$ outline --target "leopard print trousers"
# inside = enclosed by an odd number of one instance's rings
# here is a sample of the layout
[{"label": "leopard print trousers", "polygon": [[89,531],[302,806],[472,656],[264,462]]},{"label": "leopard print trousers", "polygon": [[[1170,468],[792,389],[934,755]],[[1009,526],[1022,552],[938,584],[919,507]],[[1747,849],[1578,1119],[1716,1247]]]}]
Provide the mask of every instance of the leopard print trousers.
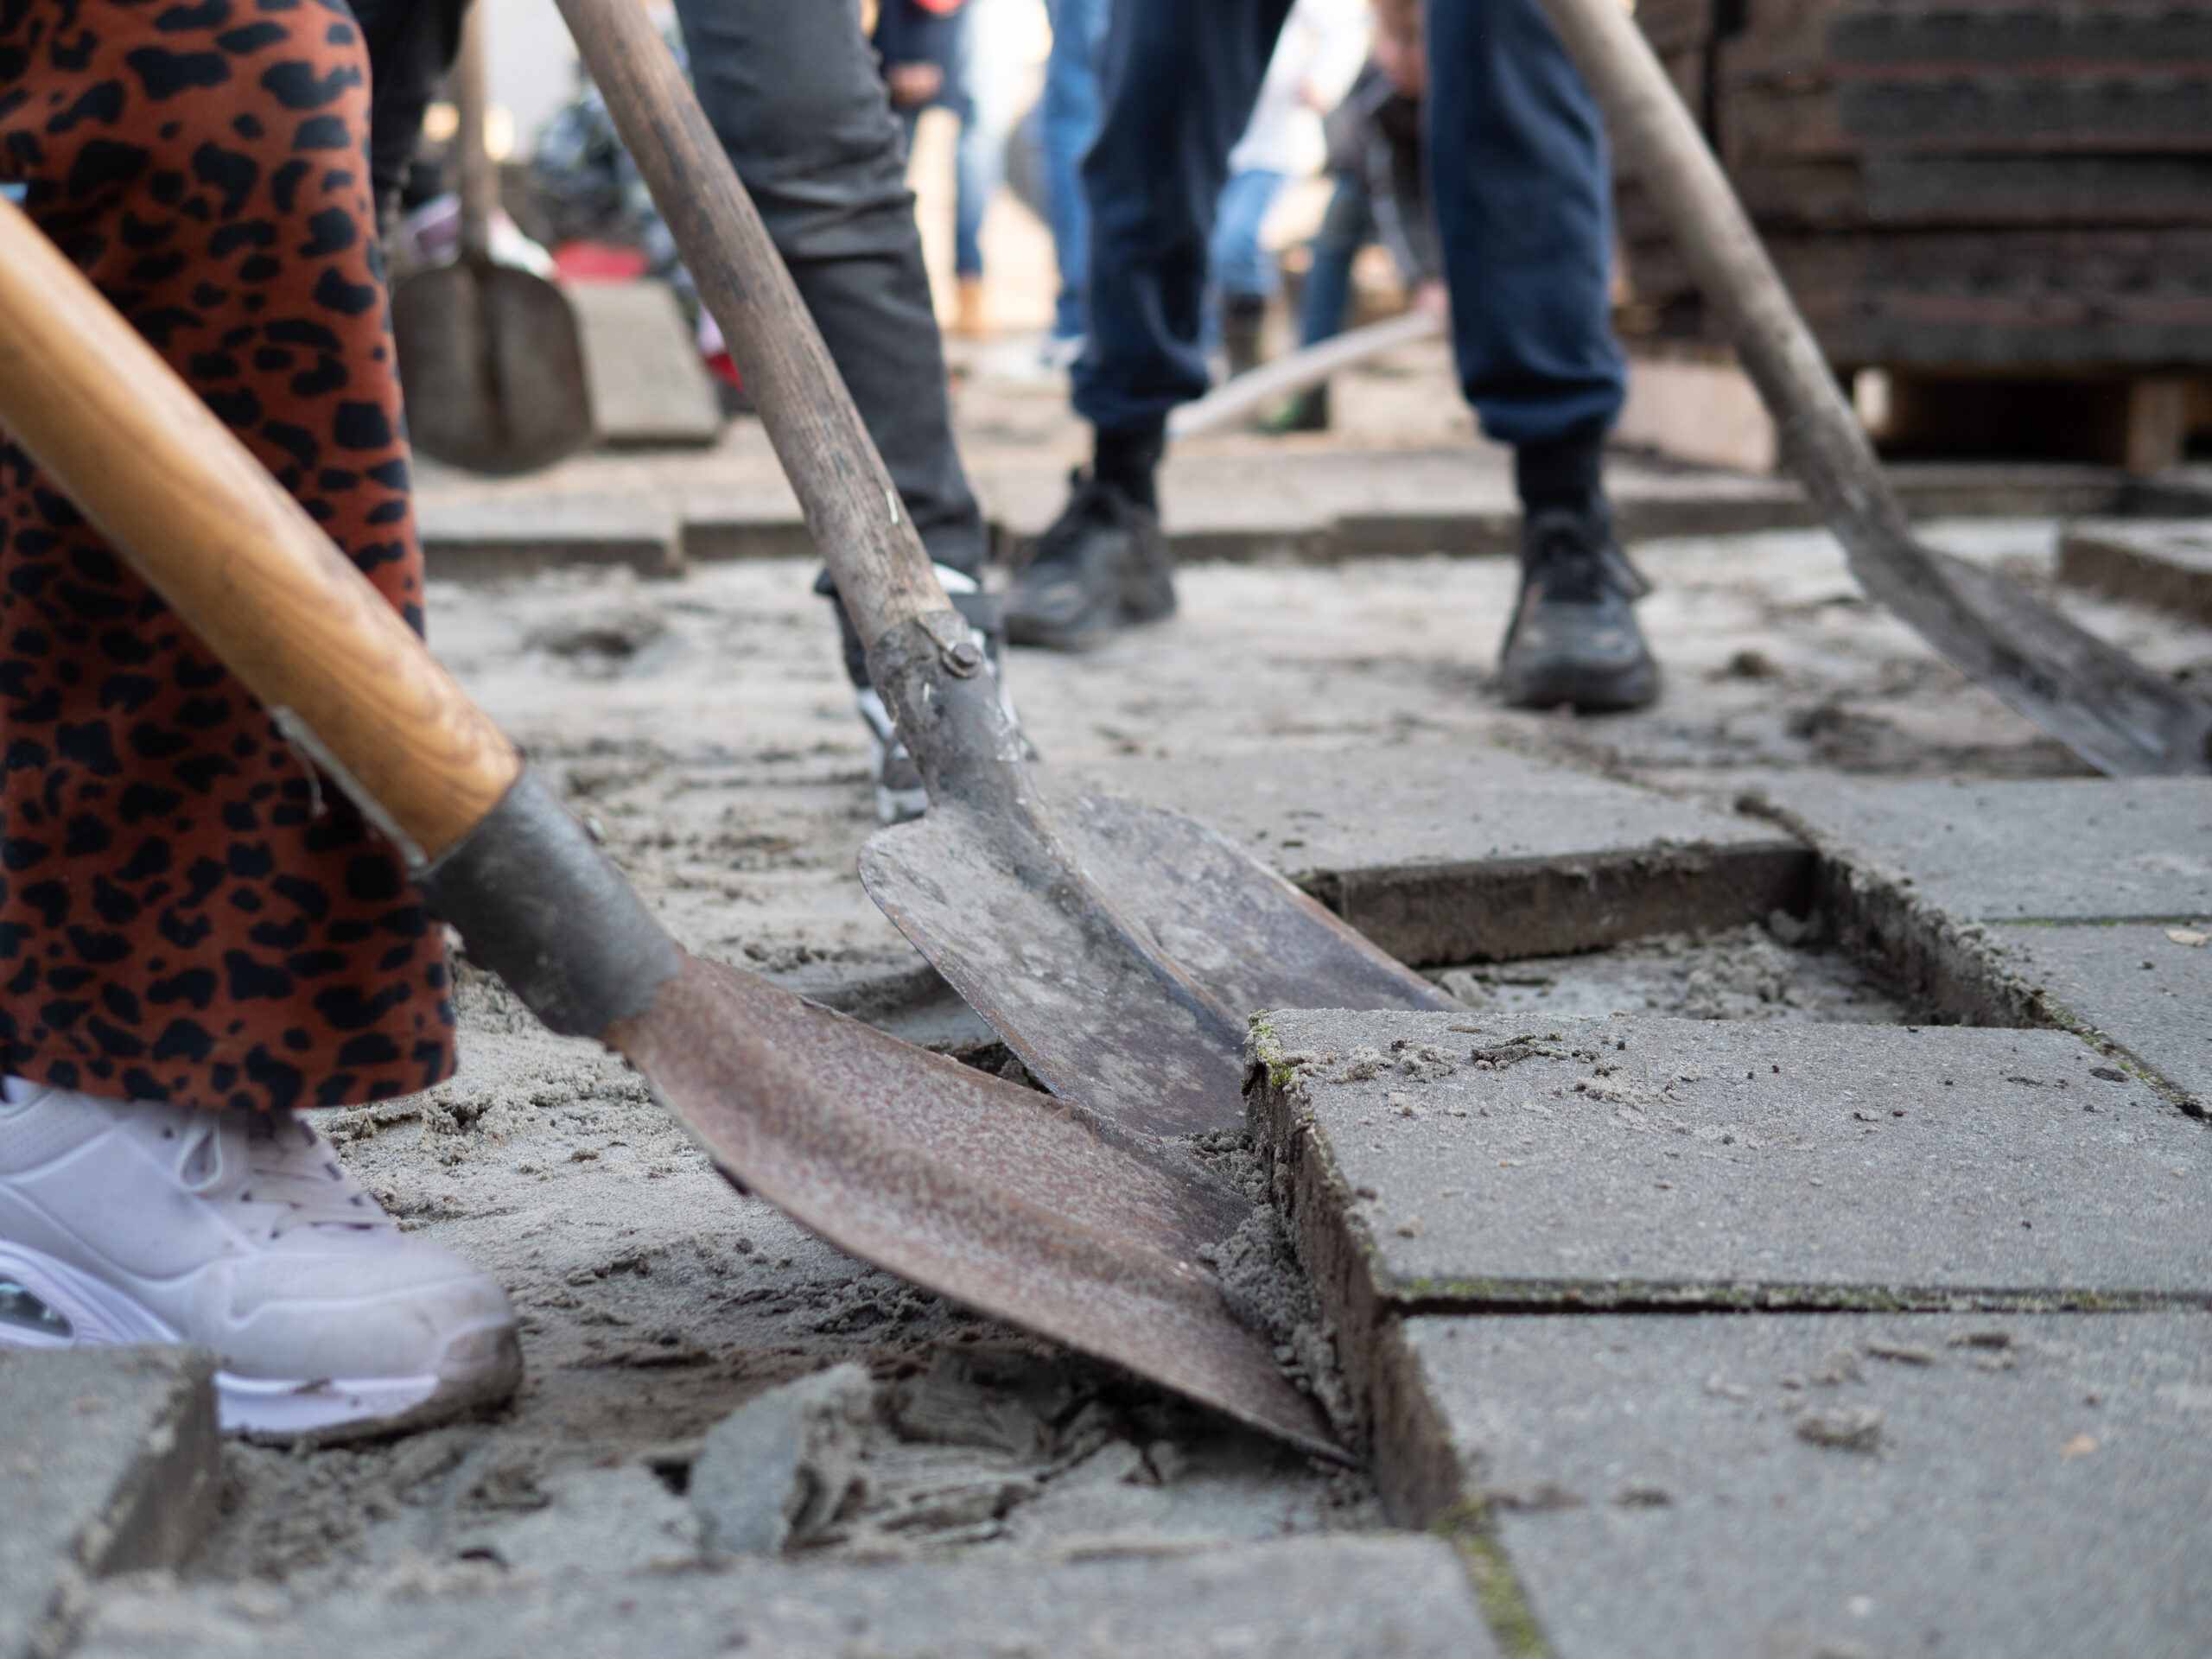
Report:
[{"label": "leopard print trousers", "polygon": [[[442,934],[390,848],[313,775],[251,696],[12,443],[0,454],[0,1071],[68,1087],[178,1104],[270,1109],[365,1103],[430,1086],[451,1073],[454,1030]],[[423,574],[367,166],[368,62],[352,13],[334,0],[0,0],[0,180],[22,186],[23,207],[420,632]]]}]

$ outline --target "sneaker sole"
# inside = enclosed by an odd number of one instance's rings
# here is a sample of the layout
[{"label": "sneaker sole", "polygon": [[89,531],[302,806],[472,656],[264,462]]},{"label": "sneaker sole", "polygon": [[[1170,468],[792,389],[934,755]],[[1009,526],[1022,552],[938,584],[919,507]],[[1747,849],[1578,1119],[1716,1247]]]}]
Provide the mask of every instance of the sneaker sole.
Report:
[{"label": "sneaker sole", "polygon": [[1503,688],[1506,704],[1516,709],[1546,710],[1567,704],[1580,713],[1623,712],[1645,707],[1656,701],[1658,692],[1656,667],[1647,663],[1627,673],[1563,671],[1522,680],[1509,676]]},{"label": "sneaker sole", "polygon": [[[277,1379],[250,1377],[219,1370],[213,1376],[221,1432],[251,1438],[327,1441],[402,1432],[428,1425],[512,1396],[521,1378],[522,1363],[517,1333],[510,1324],[464,1329],[448,1342],[437,1371],[423,1376],[362,1379]],[[67,1331],[0,1318],[0,1345],[51,1351],[85,1346],[144,1343],[181,1346],[185,1339],[165,1321],[110,1284],[29,1247],[0,1242],[0,1281],[17,1285],[60,1317]]]},{"label": "sneaker sole", "polygon": [[1017,622],[1011,615],[1007,620],[1007,639],[1011,645],[1079,652],[1094,649],[1131,629],[1165,620],[1176,613],[1177,602],[1171,593],[1164,601],[1150,600],[1144,606],[1128,607],[1112,619],[1077,628],[1056,628],[1030,621]]}]

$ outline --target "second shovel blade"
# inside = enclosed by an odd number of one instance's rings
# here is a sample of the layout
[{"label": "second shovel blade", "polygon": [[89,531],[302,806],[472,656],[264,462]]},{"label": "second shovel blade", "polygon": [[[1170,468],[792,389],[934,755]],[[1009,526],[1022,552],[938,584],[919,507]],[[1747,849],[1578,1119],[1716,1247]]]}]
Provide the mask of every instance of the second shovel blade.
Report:
[{"label": "second shovel blade", "polygon": [[871,838],[860,856],[861,880],[880,906],[1048,1088],[1122,1128],[1165,1135],[1208,1132],[1242,1125],[1241,1052],[1249,1015],[1265,1008],[1450,1009],[1460,1005],[1361,937],[1318,903],[1215,832],[1179,814],[1108,796],[1056,800],[1049,836],[1012,817],[950,802]]}]

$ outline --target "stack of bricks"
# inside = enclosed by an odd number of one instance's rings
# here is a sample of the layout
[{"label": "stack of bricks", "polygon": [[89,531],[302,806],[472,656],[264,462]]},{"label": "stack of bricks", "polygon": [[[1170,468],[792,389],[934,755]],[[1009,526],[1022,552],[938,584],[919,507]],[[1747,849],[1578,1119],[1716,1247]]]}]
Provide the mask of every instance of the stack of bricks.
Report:
[{"label": "stack of bricks", "polygon": [[[1910,448],[1916,427],[1945,429],[1955,442],[2038,443],[2045,453],[2131,461],[2140,471],[2176,460],[2191,426],[2212,424],[2212,3],[2124,0],[1640,0],[1636,15],[1713,141],[1800,306],[1838,369],[1888,371],[1891,436]],[[1656,212],[1626,181],[1619,201],[1625,273],[1624,332],[1658,341],[1717,335]]]}]

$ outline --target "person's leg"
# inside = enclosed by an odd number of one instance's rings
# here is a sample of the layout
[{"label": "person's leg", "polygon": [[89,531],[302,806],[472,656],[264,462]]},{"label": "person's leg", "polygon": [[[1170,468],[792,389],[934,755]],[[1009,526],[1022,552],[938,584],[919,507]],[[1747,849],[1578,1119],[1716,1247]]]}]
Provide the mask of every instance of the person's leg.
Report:
[{"label": "person's leg", "polygon": [[1261,360],[1261,337],[1267,302],[1280,283],[1274,258],[1261,241],[1262,228],[1284,181],[1281,174],[1263,169],[1248,169],[1231,177],[1221,195],[1210,247],[1210,266],[1217,299],[1220,337],[1227,355],[1229,373],[1231,378],[1258,366]]},{"label": "person's leg", "polygon": [[[1308,247],[1310,259],[1301,295],[1300,326],[1300,346],[1320,343],[1341,332],[1351,304],[1352,268],[1358,252],[1375,237],[1371,206],[1364,180],[1356,174],[1338,175],[1323,222]],[[1332,423],[1331,383],[1325,381],[1294,396],[1262,422],[1262,429],[1273,434],[1329,430]]]},{"label": "person's leg", "polygon": [[423,118],[435,87],[456,55],[461,18],[470,0],[352,0],[352,8],[362,31],[370,61],[372,98],[371,157],[376,207],[380,230],[389,226],[407,170],[419,148]]},{"label": "person's leg", "polygon": [[1209,377],[1200,341],[1210,233],[1232,149],[1245,128],[1291,0],[1117,0],[1102,75],[1104,117],[1083,170],[1092,226],[1087,291],[1089,336],[1073,371],[1075,407],[1095,428],[1094,464],[1007,594],[1008,636],[1017,642],[1071,649],[1096,642],[1122,626],[1165,616],[1175,607],[1170,556],[1159,526],[1154,480],[1169,409],[1205,394]]},{"label": "person's leg", "polygon": [[1585,709],[1636,707],[1656,696],[1657,673],[1630,608],[1643,585],[1616,546],[1600,478],[1602,444],[1625,396],[1625,365],[1610,326],[1611,189],[1604,130],[1596,105],[1535,0],[1429,0],[1426,148],[1452,305],[1455,357],[1463,390],[1491,438],[1514,445],[1524,513],[1524,590],[1504,648],[1503,677],[1509,701],[1536,707],[1569,702]]},{"label": "person's leg", "polygon": [[[454,1025],[443,934],[393,849],[313,772],[254,699],[16,446],[0,442],[0,678],[7,699],[0,811],[9,836],[0,918],[0,1278],[13,1282],[0,1343],[50,1348],[110,1342],[190,1342],[214,1351],[223,1424],[270,1432],[380,1432],[507,1396],[522,1369],[513,1315],[498,1285],[427,1240],[402,1233],[297,1116],[304,1107],[366,1104],[430,1087],[453,1071]],[[273,10],[239,28],[220,6],[162,11],[116,0],[79,0],[68,53],[48,50],[55,7],[22,7],[0,18],[0,137],[33,221],[74,261],[410,624],[422,626],[423,577],[368,171],[369,60],[341,9]]]},{"label": "person's leg", "polygon": [[1183,0],[1118,0],[1102,79],[1104,110],[1098,136],[1083,168],[1092,228],[1089,271],[1090,344],[1075,368],[1075,407],[1100,433],[1114,437],[1160,433],[1171,408],[1205,394],[1209,375],[1198,345],[1210,233],[1228,172],[1228,156],[1248,123],[1290,0],[1217,0],[1198,6]]},{"label": "person's leg", "polygon": [[[757,206],[934,562],[953,575],[954,600],[988,636],[999,633],[997,607],[976,582],[988,553],[986,526],[960,461],[952,433],[944,355],[905,172],[906,147],[855,6],[774,0],[677,0],[694,83],[705,112]],[[887,820],[918,814],[925,802],[920,779],[868,678],[862,644],[841,605],[836,607],[845,660],[868,736],[880,813]],[[836,597],[826,571],[817,591]]]},{"label": "person's leg", "polygon": [[757,205],[934,561],[967,573],[979,572],[988,552],[985,525],[952,439],[943,353],[905,175],[904,145],[855,7],[844,3],[790,3],[790,0],[677,0],[695,86],[710,122]]},{"label": "person's leg", "polygon": [[1355,174],[1339,175],[1319,229],[1309,246],[1310,259],[1301,298],[1300,346],[1314,345],[1341,333],[1351,301],[1352,268],[1358,252],[1373,237],[1370,205],[1365,181]]},{"label": "person's leg", "polygon": [[1112,0],[1047,0],[1052,39],[1040,110],[1040,127],[1051,227],[1061,281],[1053,332],[1056,340],[1078,343],[1087,331],[1083,295],[1089,259],[1089,216],[1079,169],[1096,136],[1100,110],[1098,69]]},{"label": "person's leg", "polygon": [[983,217],[1003,171],[1005,130],[996,87],[982,85],[984,42],[979,39],[979,15],[986,0],[971,0],[960,12],[959,43],[954,69],[956,92],[963,113],[955,157],[955,274],[961,279],[981,279],[983,270],[980,236]]}]

